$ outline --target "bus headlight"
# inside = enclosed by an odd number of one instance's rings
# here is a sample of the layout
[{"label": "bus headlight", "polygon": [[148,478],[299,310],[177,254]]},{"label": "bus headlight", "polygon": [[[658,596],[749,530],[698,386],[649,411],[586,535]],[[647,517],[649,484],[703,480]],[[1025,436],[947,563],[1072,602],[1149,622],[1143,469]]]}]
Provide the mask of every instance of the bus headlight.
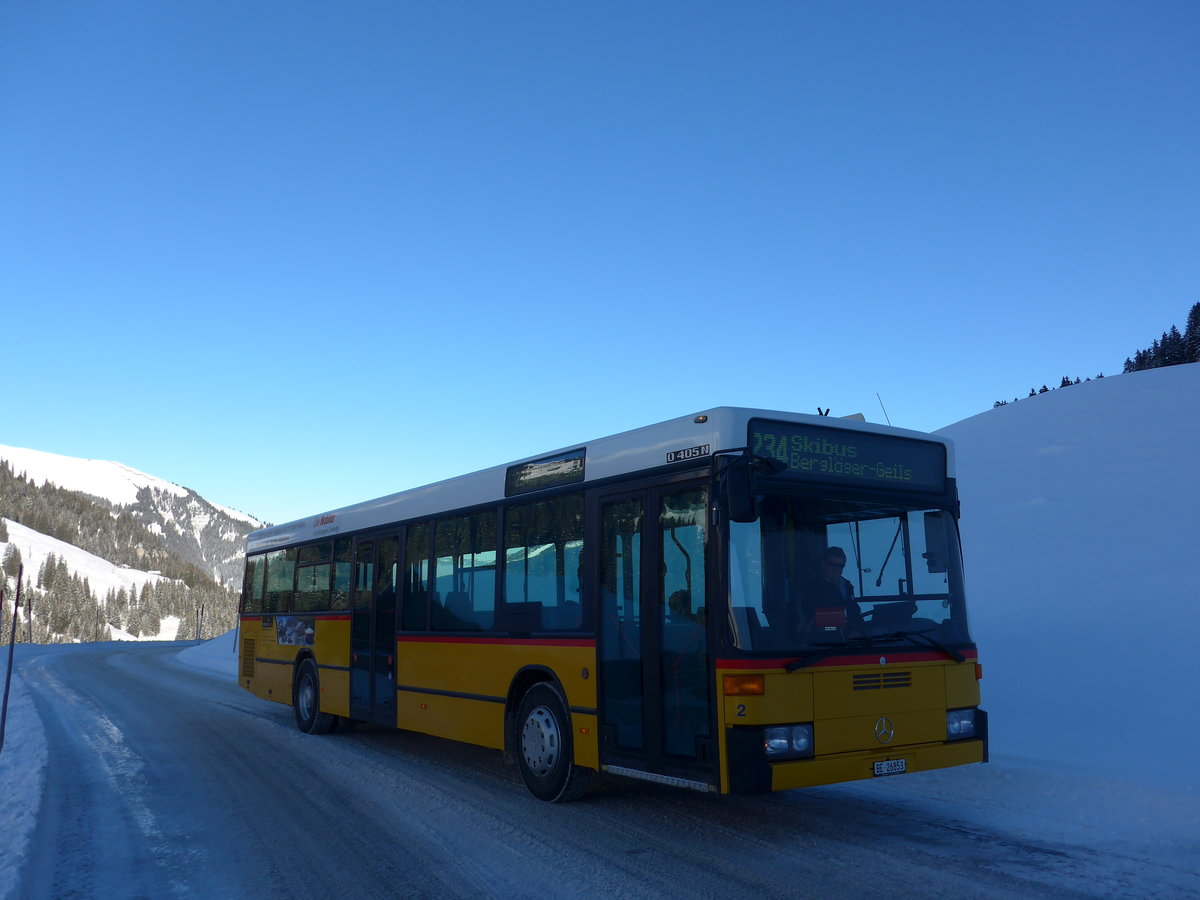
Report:
[{"label": "bus headlight", "polygon": [[813,724],[800,724],[784,726],[772,726],[764,729],[764,748],[768,761],[791,759],[809,758],[813,756]]},{"label": "bus headlight", "polygon": [[947,740],[957,740],[971,738],[976,736],[975,717],[975,712],[973,708],[966,709],[948,710],[947,715]]}]

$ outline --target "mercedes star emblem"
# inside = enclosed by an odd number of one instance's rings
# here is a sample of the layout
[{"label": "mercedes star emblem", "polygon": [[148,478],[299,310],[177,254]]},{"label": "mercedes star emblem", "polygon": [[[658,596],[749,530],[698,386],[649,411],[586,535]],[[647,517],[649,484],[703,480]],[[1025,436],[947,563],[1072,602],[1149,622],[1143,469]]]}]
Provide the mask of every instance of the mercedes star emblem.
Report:
[{"label": "mercedes star emblem", "polygon": [[884,716],[879,718],[875,724],[874,731],[877,740],[882,744],[887,744],[893,739],[895,731],[894,726],[890,718]]}]

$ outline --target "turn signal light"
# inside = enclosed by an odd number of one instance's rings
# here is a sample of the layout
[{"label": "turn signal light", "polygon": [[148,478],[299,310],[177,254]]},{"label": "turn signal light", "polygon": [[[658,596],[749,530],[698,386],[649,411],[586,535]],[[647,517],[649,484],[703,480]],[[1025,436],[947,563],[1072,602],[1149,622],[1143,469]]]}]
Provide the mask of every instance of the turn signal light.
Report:
[{"label": "turn signal light", "polygon": [[723,676],[724,692],[726,696],[747,695],[765,695],[765,680],[763,674],[727,674]]},{"label": "turn signal light", "polygon": [[975,674],[977,681],[982,681],[983,673],[982,665],[976,662],[975,667]]}]

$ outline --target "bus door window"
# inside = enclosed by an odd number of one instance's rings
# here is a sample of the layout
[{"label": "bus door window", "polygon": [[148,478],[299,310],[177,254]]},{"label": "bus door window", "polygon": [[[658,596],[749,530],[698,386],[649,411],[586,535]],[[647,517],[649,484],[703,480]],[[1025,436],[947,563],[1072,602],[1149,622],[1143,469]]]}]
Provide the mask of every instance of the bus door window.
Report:
[{"label": "bus door window", "polygon": [[374,633],[373,648],[375,681],[374,690],[374,705],[377,711],[381,709],[388,710],[394,708],[394,689],[396,618],[396,595],[398,568],[399,541],[397,537],[385,537],[379,541],[374,602]]},{"label": "bus door window", "polygon": [[696,738],[709,736],[709,693],[705,617],[705,529],[707,494],[703,488],[663,495],[660,519],[660,580],[661,638],[660,669],[663,696],[662,719],[665,753],[695,759],[698,754]]},{"label": "bus door window", "polygon": [[347,610],[349,606],[349,597],[352,578],[352,538],[338,538],[334,544],[334,581],[330,608],[334,610]]},{"label": "bus door window", "polygon": [[612,729],[611,738],[617,747],[636,750],[644,749],[643,709],[644,702],[640,613],[641,593],[641,560],[643,511],[641,499],[627,499],[606,504],[602,508],[601,523],[600,583],[602,670],[600,685],[607,725]]},{"label": "bus door window", "polygon": [[369,608],[371,599],[371,592],[374,579],[374,542],[359,542],[356,555],[354,605],[354,609]]},{"label": "bus door window", "polygon": [[355,571],[351,623],[351,711],[353,716],[369,719],[371,707],[371,660],[372,654],[371,631],[372,622],[371,607],[375,576],[375,543],[369,541],[358,541],[355,551]]}]

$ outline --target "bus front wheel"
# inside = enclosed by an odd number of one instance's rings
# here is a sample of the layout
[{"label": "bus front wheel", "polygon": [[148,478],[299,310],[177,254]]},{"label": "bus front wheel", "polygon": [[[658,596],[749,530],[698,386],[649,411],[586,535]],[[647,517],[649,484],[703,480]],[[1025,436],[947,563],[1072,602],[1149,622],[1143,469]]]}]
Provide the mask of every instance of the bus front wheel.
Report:
[{"label": "bus front wheel", "polygon": [[319,711],[319,676],[315,662],[311,658],[303,661],[296,674],[293,691],[293,704],[297,726],[302,732],[310,734],[328,734],[335,728],[339,717]]},{"label": "bus front wheel", "polygon": [[518,715],[517,737],[519,744],[517,756],[524,782],[534,797],[549,802],[565,802],[576,799],[584,793],[591,780],[592,770],[576,766],[573,761],[573,742],[570,719],[562,693],[551,683],[539,683],[531,687],[523,698]]}]

